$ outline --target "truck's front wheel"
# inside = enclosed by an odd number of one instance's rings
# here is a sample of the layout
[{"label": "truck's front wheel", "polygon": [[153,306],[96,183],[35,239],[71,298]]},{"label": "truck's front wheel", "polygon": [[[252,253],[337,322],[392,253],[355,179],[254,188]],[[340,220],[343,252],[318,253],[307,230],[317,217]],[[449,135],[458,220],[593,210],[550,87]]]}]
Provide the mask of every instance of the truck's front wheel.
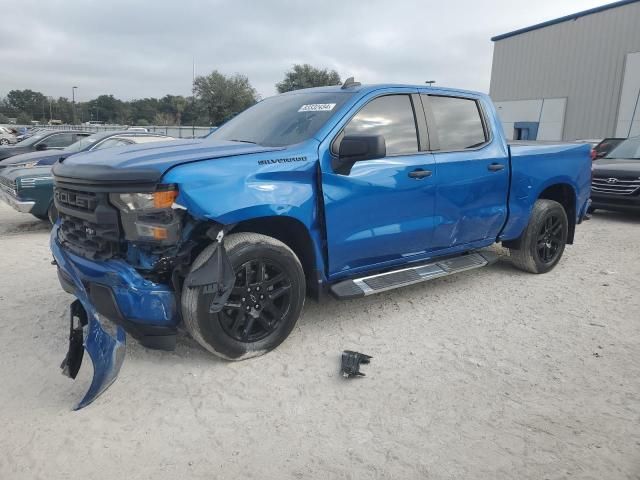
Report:
[{"label": "truck's front wheel", "polygon": [[555,201],[546,199],[539,199],[534,205],[529,222],[520,239],[518,249],[510,249],[510,256],[515,266],[519,269],[533,273],[545,273],[554,268],[559,261],[564,251],[568,234],[568,221],[566,213],[562,205]]},{"label": "truck's front wheel", "polygon": [[[208,304],[202,300],[204,287],[191,288],[185,287],[182,293],[182,309],[185,326],[194,339],[210,352],[229,360],[239,360],[261,355],[275,348],[286,339],[295,325],[303,307],[306,289],[304,273],[300,261],[290,248],[276,239],[256,233],[236,233],[225,238],[225,247],[235,273],[235,284],[227,302],[220,312],[209,313]],[[197,257],[190,270],[194,271],[210,257],[215,244],[211,244]]]}]

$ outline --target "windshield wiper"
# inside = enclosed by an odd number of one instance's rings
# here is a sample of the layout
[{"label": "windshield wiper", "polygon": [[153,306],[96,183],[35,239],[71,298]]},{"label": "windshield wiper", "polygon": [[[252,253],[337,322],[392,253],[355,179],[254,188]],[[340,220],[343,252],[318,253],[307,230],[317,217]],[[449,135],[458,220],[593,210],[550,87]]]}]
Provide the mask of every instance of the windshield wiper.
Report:
[{"label": "windshield wiper", "polygon": [[228,141],[230,141],[244,143],[253,144],[257,144],[257,142],[256,142],[245,140],[232,139]]}]

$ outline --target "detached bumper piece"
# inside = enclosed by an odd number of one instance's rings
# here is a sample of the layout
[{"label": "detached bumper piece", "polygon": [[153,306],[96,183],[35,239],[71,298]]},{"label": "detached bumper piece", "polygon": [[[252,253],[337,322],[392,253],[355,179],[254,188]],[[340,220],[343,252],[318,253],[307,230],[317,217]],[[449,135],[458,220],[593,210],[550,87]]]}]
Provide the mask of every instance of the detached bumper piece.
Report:
[{"label": "detached bumper piece", "polygon": [[[115,338],[106,332],[93,312],[87,312],[80,300],[76,300],[71,304],[70,313],[70,325],[69,348],[66,356],[61,365],[62,373],[70,378],[75,379],[80,369],[83,359],[83,351],[86,350],[93,364],[93,377],[90,387],[82,399],[73,410],[78,410],[90,404],[115,381],[124,360],[126,336],[125,332],[121,327],[117,328]],[[87,336],[83,340],[84,327],[88,327]]]},{"label": "detached bumper piece", "polygon": [[342,352],[342,359],[341,370],[343,377],[348,378],[359,376],[365,376],[365,374],[359,371],[360,365],[363,364],[369,364],[372,357],[358,352],[346,350]]},{"label": "detached bumper piece", "polygon": [[60,367],[63,374],[73,379],[75,379],[80,369],[82,363],[84,351],[84,346],[83,329],[88,323],[86,312],[79,301],[77,300],[71,304],[70,311],[70,322],[69,349]]}]

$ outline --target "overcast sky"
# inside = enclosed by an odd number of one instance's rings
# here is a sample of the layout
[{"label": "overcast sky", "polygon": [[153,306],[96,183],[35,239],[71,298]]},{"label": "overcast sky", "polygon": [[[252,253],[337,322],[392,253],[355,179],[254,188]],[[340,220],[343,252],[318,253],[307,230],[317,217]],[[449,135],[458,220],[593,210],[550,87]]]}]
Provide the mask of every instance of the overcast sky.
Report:
[{"label": "overcast sky", "polygon": [[361,82],[422,83],[426,80],[435,80],[441,85],[488,91],[493,47],[489,37],[607,3],[595,0],[540,0],[525,3],[512,0],[453,0],[436,2],[423,0],[298,1],[276,0],[250,1],[182,0],[175,1],[97,0],[23,0],[5,4],[0,15],[0,97],[10,90],[28,88],[54,96],[71,96],[71,86],[78,86],[77,97],[83,102],[103,93],[126,99],[191,93],[192,61],[195,56],[196,74],[205,74],[214,69],[226,74],[244,73],[263,97],[275,94],[274,86],[293,63],[305,63],[337,70],[343,79],[353,75]]}]

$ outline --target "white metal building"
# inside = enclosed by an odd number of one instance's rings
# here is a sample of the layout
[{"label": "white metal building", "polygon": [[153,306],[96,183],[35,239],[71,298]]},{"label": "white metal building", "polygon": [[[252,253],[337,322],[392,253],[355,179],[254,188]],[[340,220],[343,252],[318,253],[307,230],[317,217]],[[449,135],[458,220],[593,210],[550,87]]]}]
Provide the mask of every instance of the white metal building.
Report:
[{"label": "white metal building", "polygon": [[506,135],[510,139],[569,140],[640,135],[640,0],[624,0],[493,37],[494,47],[490,94],[498,110]]}]

